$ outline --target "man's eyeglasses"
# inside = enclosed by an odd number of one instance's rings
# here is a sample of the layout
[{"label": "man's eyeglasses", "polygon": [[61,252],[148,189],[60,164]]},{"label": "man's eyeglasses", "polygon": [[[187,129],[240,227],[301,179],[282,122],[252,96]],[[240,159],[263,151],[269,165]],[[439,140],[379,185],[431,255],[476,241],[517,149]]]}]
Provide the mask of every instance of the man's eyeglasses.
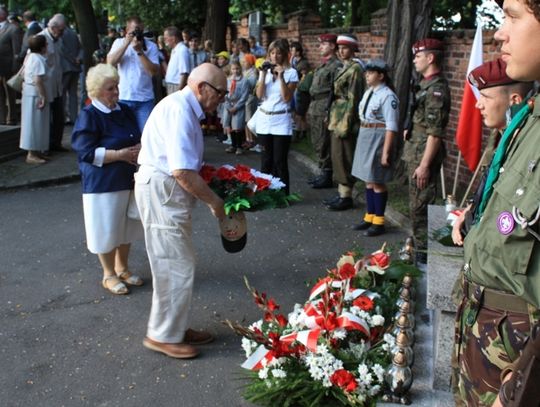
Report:
[{"label": "man's eyeglasses", "polygon": [[228,93],[228,90],[225,90],[219,89],[214,86],[210,83],[205,81],[204,83],[212,88],[218,94],[221,99],[225,97]]}]

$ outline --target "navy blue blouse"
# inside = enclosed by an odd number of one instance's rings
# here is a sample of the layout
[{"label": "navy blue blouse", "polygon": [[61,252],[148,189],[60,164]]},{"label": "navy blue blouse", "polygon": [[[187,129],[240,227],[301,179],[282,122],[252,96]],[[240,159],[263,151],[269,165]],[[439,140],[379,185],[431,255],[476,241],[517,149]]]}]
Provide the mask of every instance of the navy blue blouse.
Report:
[{"label": "navy blue blouse", "polygon": [[117,161],[105,164],[100,167],[93,164],[96,149],[100,147],[116,150],[136,145],[140,142],[141,134],[139,130],[135,116],[128,106],[119,103],[121,110],[114,110],[109,113],[104,113],[92,105],[86,106],[79,114],[72,133],[72,148],[78,153],[78,161],[82,179],[82,193],[97,193],[130,190],[134,189],[134,174],[137,170],[136,166],[123,161]]}]

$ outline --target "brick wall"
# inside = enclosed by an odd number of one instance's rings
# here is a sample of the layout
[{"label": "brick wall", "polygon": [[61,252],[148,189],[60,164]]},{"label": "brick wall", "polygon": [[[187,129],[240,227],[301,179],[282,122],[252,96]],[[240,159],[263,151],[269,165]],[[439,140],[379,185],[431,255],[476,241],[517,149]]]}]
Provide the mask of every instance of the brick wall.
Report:
[{"label": "brick wall", "polygon": [[[357,56],[364,60],[383,56],[386,42],[386,21],[385,10],[380,10],[372,14],[370,26],[353,27],[346,29],[337,28],[327,29],[321,26],[321,19],[310,11],[302,11],[294,13],[288,16],[287,23],[275,26],[263,26],[262,44],[266,46],[275,38],[287,38],[291,41],[301,41],[305,50],[305,55],[312,67],[317,66],[319,60],[318,43],[318,36],[323,33],[331,32],[337,34],[345,32],[354,32],[359,40],[359,51]],[[437,37],[443,39],[445,43],[445,52],[443,66],[443,70],[451,89],[452,103],[449,124],[446,131],[445,142],[448,154],[445,164],[446,191],[451,192],[458,159],[458,151],[454,140],[467,68],[475,30],[457,30],[437,33]],[[484,61],[494,60],[497,56],[497,46],[493,38],[494,31],[484,31],[483,38]],[[459,169],[459,188],[463,192],[473,175],[462,159]],[[247,16],[237,24],[236,32],[247,35]],[[484,146],[490,131],[484,128],[483,139]]]}]

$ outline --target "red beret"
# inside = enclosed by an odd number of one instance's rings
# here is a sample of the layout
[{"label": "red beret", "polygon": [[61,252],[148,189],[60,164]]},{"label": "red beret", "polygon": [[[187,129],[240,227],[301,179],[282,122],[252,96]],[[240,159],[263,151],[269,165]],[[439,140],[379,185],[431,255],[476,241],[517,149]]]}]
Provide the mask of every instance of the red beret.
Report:
[{"label": "red beret", "polygon": [[417,52],[427,51],[444,51],[444,44],[441,40],[430,38],[426,38],[421,40],[420,40],[413,44],[412,51],[415,56]]},{"label": "red beret", "polygon": [[496,60],[487,62],[479,66],[470,72],[468,76],[469,82],[480,90],[491,87],[508,85],[517,82],[506,75],[506,63],[500,58]]},{"label": "red beret", "polygon": [[337,35],[335,34],[328,33],[326,34],[321,34],[319,37],[319,42],[330,42],[335,44],[337,40]]}]

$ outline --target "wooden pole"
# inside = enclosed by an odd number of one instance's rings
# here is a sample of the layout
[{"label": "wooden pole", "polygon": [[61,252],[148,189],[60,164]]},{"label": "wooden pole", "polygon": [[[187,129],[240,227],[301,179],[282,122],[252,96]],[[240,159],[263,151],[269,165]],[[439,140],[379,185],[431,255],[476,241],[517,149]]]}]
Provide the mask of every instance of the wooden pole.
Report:
[{"label": "wooden pole", "polygon": [[469,193],[479,173],[481,167],[481,163],[484,162],[485,157],[487,153],[487,150],[485,150],[482,155],[482,156],[470,182],[460,204],[460,207],[463,207]]},{"label": "wooden pole", "polygon": [[462,155],[460,150],[458,153],[458,155],[456,167],[454,181],[453,185],[452,194],[455,198],[456,196],[457,184],[458,182],[459,174],[461,159]]}]

